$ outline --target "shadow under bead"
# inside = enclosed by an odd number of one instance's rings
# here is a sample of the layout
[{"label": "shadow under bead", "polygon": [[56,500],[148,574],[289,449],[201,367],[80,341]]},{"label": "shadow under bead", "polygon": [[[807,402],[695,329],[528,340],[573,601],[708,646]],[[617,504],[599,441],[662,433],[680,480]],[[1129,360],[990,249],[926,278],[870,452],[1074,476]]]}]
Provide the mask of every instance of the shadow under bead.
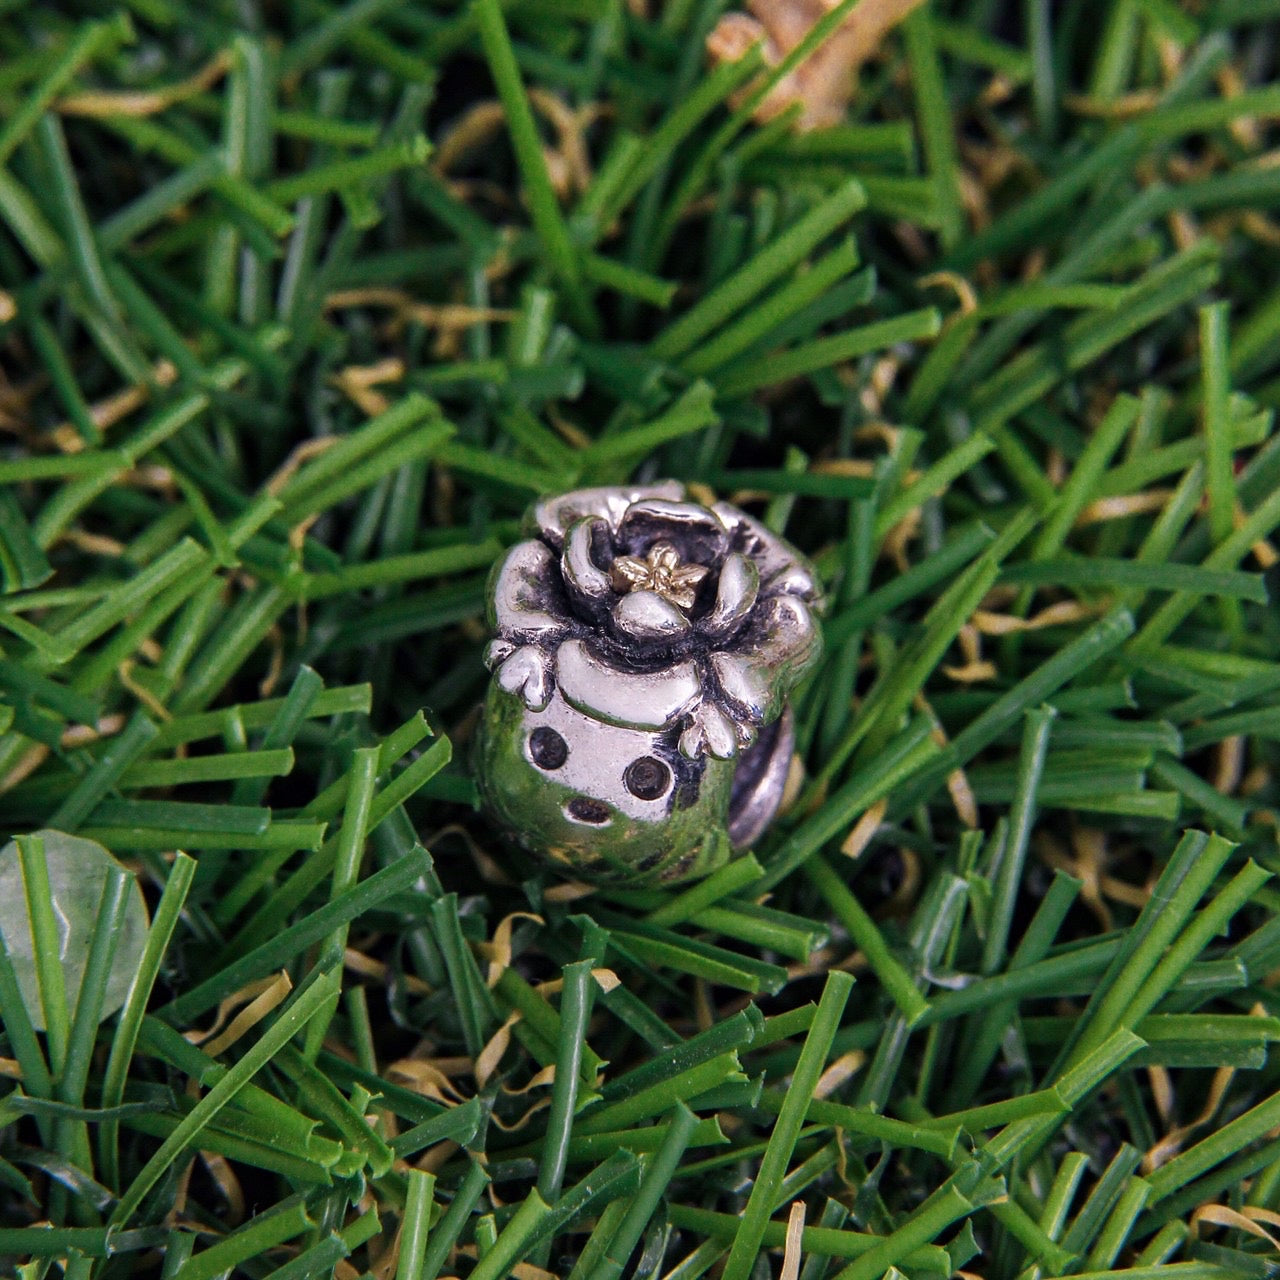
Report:
[{"label": "shadow under bead", "polygon": [[819,658],[822,643],[813,614],[821,601],[812,568],[794,548],[745,513],[723,502],[710,507],[687,501],[682,485],[666,482],[652,486],[587,489],[539,502],[525,522],[531,537],[512,548],[495,570],[489,590],[489,621],[495,635],[485,654],[492,677],[474,755],[478,787],[487,812],[512,839],[573,875],[601,882],[644,884],[669,883],[708,873],[757,838],[771,820],[781,800],[795,740],[787,695]]}]

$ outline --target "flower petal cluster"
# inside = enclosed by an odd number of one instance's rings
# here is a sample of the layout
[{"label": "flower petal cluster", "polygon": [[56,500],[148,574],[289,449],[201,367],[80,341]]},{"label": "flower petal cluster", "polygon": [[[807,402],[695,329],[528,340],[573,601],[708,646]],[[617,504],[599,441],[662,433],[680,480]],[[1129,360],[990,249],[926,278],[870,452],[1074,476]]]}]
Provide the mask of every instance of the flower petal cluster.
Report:
[{"label": "flower petal cluster", "polygon": [[727,502],[704,505],[689,500],[682,485],[669,481],[658,485],[580,490],[539,503],[529,516],[529,539],[514,546],[497,567],[491,591],[491,623],[497,634],[485,656],[500,685],[536,711],[546,706],[557,686],[569,704],[608,723],[648,729],[680,725],[680,752],[689,757],[732,758],[781,713],[788,693],[820,656],[821,639],[812,614],[820,599],[812,569],[794,547]]}]

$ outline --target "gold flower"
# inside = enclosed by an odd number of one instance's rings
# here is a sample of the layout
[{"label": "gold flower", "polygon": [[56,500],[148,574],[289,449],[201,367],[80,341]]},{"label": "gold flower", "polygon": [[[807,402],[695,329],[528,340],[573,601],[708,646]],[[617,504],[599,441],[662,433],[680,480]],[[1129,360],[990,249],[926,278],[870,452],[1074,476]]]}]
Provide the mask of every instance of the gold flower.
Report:
[{"label": "gold flower", "polygon": [[636,590],[649,590],[683,610],[689,610],[694,605],[696,588],[709,572],[707,567],[696,564],[682,564],[677,550],[669,543],[660,540],[652,545],[644,559],[631,556],[621,556],[615,559],[610,569],[610,577],[614,589],[620,593]]}]

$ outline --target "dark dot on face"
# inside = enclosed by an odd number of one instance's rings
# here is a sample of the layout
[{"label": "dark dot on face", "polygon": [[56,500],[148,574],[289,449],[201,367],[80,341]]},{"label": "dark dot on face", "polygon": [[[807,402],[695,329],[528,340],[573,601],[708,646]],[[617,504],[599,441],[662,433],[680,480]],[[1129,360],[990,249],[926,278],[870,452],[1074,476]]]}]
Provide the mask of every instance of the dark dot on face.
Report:
[{"label": "dark dot on face", "polygon": [[633,796],[643,800],[654,800],[663,795],[669,787],[671,780],[671,771],[665,763],[651,756],[645,756],[637,759],[629,764],[624,774],[624,783]]},{"label": "dark dot on face", "polygon": [[540,768],[548,771],[559,769],[565,762],[568,755],[568,745],[562,736],[554,729],[547,726],[538,726],[531,734],[529,740],[529,754],[535,764]]},{"label": "dark dot on face", "polygon": [[609,821],[610,813],[609,807],[602,802],[587,797],[579,796],[569,800],[567,807],[569,814],[579,821],[596,825],[603,824]]}]

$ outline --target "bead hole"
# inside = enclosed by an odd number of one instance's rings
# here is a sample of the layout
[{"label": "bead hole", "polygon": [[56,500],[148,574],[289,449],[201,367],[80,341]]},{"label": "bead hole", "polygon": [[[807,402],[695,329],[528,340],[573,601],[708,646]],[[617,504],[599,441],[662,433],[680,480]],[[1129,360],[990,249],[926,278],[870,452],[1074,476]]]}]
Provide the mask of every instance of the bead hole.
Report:
[{"label": "bead hole", "polygon": [[560,733],[548,726],[540,726],[531,733],[528,744],[529,755],[535,765],[546,771],[553,771],[562,767],[567,759],[568,753],[568,745]]},{"label": "bead hole", "polygon": [[671,783],[671,771],[665,763],[651,756],[645,756],[632,761],[624,773],[624,783],[632,795],[641,800],[655,800],[664,795]]},{"label": "bead hole", "polygon": [[567,810],[571,817],[581,822],[596,825],[602,825],[610,821],[610,811],[608,806],[601,802],[587,797],[578,796],[568,801]]}]

